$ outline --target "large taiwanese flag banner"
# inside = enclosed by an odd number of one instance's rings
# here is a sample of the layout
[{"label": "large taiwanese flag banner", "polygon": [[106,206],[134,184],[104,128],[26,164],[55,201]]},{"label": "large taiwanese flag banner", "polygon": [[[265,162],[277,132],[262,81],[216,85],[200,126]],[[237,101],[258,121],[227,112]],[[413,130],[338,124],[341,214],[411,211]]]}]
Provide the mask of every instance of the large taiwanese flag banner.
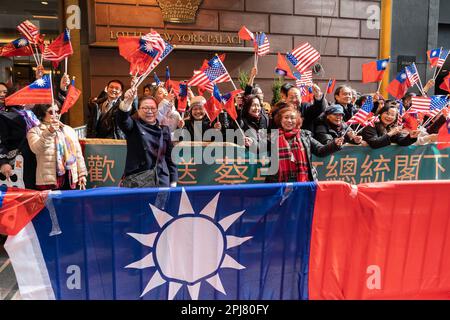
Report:
[{"label": "large taiwanese flag banner", "polygon": [[109,188],[51,193],[46,207],[16,235],[8,237],[5,246],[13,264],[22,297],[28,299],[223,299],[231,300],[267,299],[450,299],[450,261],[449,202],[447,196],[450,190],[450,182],[423,182],[366,183],[355,187],[342,182],[250,185],[161,189],[129,189]]},{"label": "large taiwanese flag banner", "polygon": [[[85,191],[70,191],[50,195],[52,205],[43,211],[15,237],[9,237],[5,246],[13,264],[22,297],[26,299],[245,299],[307,299],[308,251],[316,185],[311,183],[294,187],[281,185],[241,187],[200,187],[152,190],[147,189],[102,188]],[[60,232],[55,232],[55,224]]]}]

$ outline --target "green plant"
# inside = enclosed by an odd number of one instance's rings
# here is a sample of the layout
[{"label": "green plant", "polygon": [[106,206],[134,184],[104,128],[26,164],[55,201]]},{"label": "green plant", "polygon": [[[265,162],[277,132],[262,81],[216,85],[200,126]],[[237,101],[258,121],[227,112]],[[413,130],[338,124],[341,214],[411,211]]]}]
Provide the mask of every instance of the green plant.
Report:
[{"label": "green plant", "polygon": [[248,84],[249,78],[249,74],[246,72],[239,69],[239,73],[238,77],[240,88],[243,90],[245,90],[246,85]]},{"label": "green plant", "polygon": [[273,97],[271,103],[272,107],[274,105],[281,100],[281,96],[280,94],[282,83],[283,85],[282,77],[277,77],[279,78],[275,78],[272,87]]}]

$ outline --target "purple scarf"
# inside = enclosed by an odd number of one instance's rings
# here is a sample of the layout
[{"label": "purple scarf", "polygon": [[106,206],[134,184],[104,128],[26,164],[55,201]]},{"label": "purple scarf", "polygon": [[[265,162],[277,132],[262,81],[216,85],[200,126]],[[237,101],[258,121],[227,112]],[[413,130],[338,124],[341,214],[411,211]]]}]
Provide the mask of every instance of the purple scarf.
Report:
[{"label": "purple scarf", "polygon": [[26,130],[27,132],[32,128],[36,126],[40,125],[40,122],[35,115],[31,110],[23,110],[15,108],[14,109],[15,111],[22,116],[26,123]]}]

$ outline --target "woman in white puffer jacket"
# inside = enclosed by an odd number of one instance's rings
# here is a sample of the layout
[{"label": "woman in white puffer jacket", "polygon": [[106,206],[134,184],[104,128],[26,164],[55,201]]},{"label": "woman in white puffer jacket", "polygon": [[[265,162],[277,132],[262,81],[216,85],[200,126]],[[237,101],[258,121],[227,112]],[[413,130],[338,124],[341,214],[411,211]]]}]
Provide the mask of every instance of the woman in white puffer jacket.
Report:
[{"label": "woman in white puffer jacket", "polygon": [[39,190],[66,190],[75,189],[78,183],[80,189],[85,189],[87,172],[84,159],[79,141],[76,132],[69,126],[62,124],[59,120],[59,105],[36,105],[33,110],[41,124],[33,128],[27,133],[27,137],[30,148],[36,155],[37,162],[36,177],[36,188]]}]

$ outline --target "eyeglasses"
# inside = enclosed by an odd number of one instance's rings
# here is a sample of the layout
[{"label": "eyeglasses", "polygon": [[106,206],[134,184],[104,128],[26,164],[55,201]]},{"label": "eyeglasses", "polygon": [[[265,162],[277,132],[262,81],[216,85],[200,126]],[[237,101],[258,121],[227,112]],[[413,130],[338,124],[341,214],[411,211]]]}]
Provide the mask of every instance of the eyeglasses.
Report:
[{"label": "eyeglasses", "polygon": [[48,110],[47,113],[51,115],[59,114],[59,111],[52,110]]},{"label": "eyeglasses", "polygon": [[140,109],[147,113],[152,112],[152,113],[156,113],[158,109],[157,108],[153,108],[144,107],[140,108]]}]

